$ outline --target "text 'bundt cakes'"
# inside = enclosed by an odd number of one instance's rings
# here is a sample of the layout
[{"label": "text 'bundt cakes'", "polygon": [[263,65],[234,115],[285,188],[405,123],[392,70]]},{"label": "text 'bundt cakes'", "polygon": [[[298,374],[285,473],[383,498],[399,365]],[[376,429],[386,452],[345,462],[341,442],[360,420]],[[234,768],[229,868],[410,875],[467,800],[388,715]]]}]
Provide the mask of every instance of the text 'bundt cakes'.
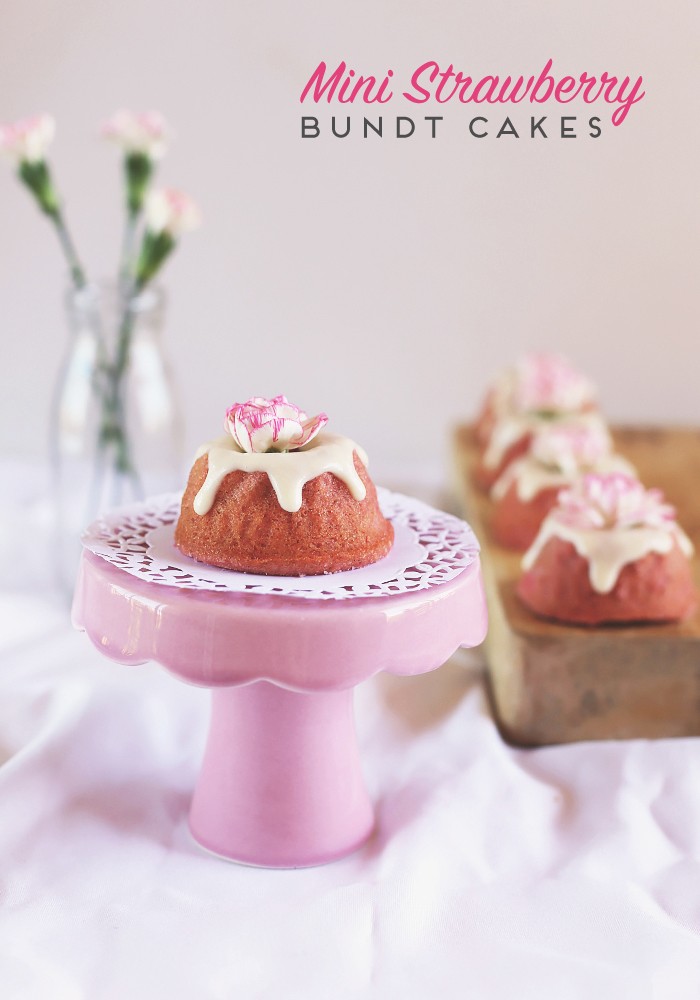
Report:
[{"label": "text 'bundt cakes'", "polygon": [[681,620],[692,614],[698,604],[689,561],[693,546],[676,521],[674,509],[665,503],[660,490],[646,490],[635,478],[619,473],[604,475],[587,474],[575,486],[560,493],[556,507],[547,516],[538,535],[523,559],[524,572],[517,589],[520,599],[534,614],[572,624],[591,625],[618,622],[657,622]]},{"label": "text 'bundt cakes'", "polygon": [[175,531],[175,544],[182,553],[200,562],[242,572],[284,576],[316,575],[348,570],[371,564],[387,555],[393,543],[393,527],[380,511],[376,490],[366,470],[367,457],[363,449],[347,438],[320,432],[329,418],[324,414],[311,418],[281,395],[268,400],[257,396],[242,404],[235,404],[226,412],[226,435],[200,449],[190,473]]}]

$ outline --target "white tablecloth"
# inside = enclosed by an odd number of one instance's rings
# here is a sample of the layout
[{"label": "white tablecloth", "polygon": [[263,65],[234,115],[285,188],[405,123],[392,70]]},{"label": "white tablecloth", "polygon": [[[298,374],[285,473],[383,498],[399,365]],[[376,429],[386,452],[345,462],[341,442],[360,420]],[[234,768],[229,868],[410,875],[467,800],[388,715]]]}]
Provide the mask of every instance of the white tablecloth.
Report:
[{"label": "white tablecloth", "polygon": [[22,558],[17,533],[47,522],[43,505],[24,501],[0,512],[5,555],[0,576],[0,929],[0,997],[45,1000],[206,1000],[212,998],[319,1000],[468,998],[472,1000],[625,1000],[629,997],[680,1000],[700,997],[700,742],[693,740],[585,744],[523,752],[503,745],[489,713],[477,655],[461,654],[436,673],[410,679],[381,676],[357,689],[356,714],[366,779],[378,808],[378,832],[357,854],[323,868],[272,872],[225,863],[198,850],[187,832],[186,815],[205,735],[209,694],[181,684],[155,665],[126,668],[104,660],[83,635],[74,632],[44,570],[45,552],[38,543]]}]

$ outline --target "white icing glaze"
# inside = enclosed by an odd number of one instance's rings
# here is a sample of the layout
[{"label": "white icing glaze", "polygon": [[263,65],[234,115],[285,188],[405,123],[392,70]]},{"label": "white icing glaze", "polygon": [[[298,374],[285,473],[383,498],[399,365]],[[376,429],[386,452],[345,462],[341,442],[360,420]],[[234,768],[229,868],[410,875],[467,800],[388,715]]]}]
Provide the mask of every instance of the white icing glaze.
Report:
[{"label": "white icing glaze", "polygon": [[612,591],[623,568],[650,553],[668,554],[676,543],[687,558],[693,554],[693,546],[688,537],[675,522],[669,522],[668,527],[650,527],[644,526],[623,528],[591,529],[574,528],[564,524],[551,514],[544,521],[537,537],[523,558],[522,566],[525,571],[531,569],[544,547],[551,538],[556,537],[571,543],[579,555],[588,561],[590,586],[598,593],[606,594]]},{"label": "white icing glaze", "polygon": [[601,474],[617,472],[635,476],[636,472],[633,466],[621,456],[617,455],[604,456],[592,465],[572,473],[567,473],[543,464],[530,455],[526,455],[509,465],[497,481],[491,491],[491,499],[498,500],[503,498],[512,484],[515,483],[517,496],[522,503],[528,503],[544,490],[558,487],[562,488],[572,484],[585,472],[593,472]]},{"label": "white icing glaze", "polygon": [[298,511],[302,504],[302,490],[306,483],[328,471],[344,482],[355,499],[361,501],[365,499],[366,489],[354,466],[354,452],[367,467],[368,461],[365,451],[349,438],[328,434],[320,434],[300,450],[287,452],[245,453],[228,434],[203,446],[197,451],[196,458],[208,455],[208,471],[205,481],[194,500],[194,511],[202,516],[211,509],[218,489],[226,475],[234,471],[267,473],[281,508],[292,513]]},{"label": "white icing glaze", "polygon": [[606,432],[605,422],[597,411],[588,411],[577,414],[565,413],[547,418],[533,413],[507,415],[496,423],[484,454],[483,461],[486,468],[494,469],[499,466],[507,451],[526,434],[533,433],[545,426],[565,425],[570,426],[597,427]]}]

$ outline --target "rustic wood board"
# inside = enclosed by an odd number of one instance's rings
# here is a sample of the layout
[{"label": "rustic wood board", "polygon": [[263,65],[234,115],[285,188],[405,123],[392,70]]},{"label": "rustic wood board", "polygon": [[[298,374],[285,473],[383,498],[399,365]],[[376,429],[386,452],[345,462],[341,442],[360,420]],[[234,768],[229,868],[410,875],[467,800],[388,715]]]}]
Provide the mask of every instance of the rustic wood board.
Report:
[{"label": "rustic wood board", "polygon": [[[495,544],[489,530],[491,502],[473,486],[472,471],[477,455],[471,426],[458,427],[454,436],[456,486],[463,508],[482,545],[482,560],[490,617],[486,646],[492,702],[501,733],[512,743],[529,746],[601,739],[650,738],[700,735],[700,612],[681,624],[584,628],[561,625],[537,619],[519,601],[514,590],[520,575],[521,556]],[[694,570],[696,585],[700,580],[700,429],[669,427],[613,427],[616,449],[634,464],[644,485],[660,487],[677,509],[679,520],[695,545]]]}]

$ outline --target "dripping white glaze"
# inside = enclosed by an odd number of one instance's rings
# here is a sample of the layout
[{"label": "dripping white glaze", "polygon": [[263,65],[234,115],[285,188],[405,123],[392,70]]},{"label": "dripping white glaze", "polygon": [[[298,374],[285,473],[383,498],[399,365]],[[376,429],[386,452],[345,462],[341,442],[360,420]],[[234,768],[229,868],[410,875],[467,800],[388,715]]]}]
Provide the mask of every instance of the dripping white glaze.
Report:
[{"label": "dripping white glaze", "polygon": [[559,425],[591,427],[598,428],[607,433],[605,422],[597,411],[587,411],[578,414],[564,413],[546,417],[538,414],[513,414],[502,417],[495,425],[483,457],[484,466],[488,469],[494,469],[498,467],[509,449],[527,434],[536,432],[544,426],[555,426]]},{"label": "dripping white glaze", "polygon": [[612,591],[624,566],[634,562],[650,553],[668,554],[676,543],[687,558],[693,554],[693,546],[688,537],[674,521],[664,528],[643,526],[627,528],[589,529],[574,528],[564,524],[551,515],[544,521],[537,537],[523,558],[522,566],[525,571],[531,569],[544,547],[551,538],[556,537],[571,543],[579,555],[588,561],[590,586],[598,593],[606,594]]},{"label": "dripping white glaze", "polygon": [[498,500],[503,498],[513,483],[515,483],[517,496],[522,503],[529,503],[541,492],[547,489],[571,485],[582,475],[587,472],[602,474],[617,472],[635,476],[636,472],[633,466],[620,455],[603,456],[591,466],[572,473],[567,473],[543,464],[529,454],[510,464],[499,478],[491,491],[491,499]]},{"label": "dripping white glaze", "polygon": [[202,446],[197,452],[196,458],[208,455],[208,469],[205,481],[195,498],[193,506],[196,514],[203,515],[210,510],[223,479],[232,471],[266,472],[281,508],[292,513],[301,508],[303,485],[327,471],[345,483],[354,499],[361,501],[365,499],[366,489],[354,466],[355,451],[364,466],[369,462],[363,449],[349,438],[328,434],[320,434],[300,450],[289,452],[247,453],[241,450],[231,437],[227,435]]}]

